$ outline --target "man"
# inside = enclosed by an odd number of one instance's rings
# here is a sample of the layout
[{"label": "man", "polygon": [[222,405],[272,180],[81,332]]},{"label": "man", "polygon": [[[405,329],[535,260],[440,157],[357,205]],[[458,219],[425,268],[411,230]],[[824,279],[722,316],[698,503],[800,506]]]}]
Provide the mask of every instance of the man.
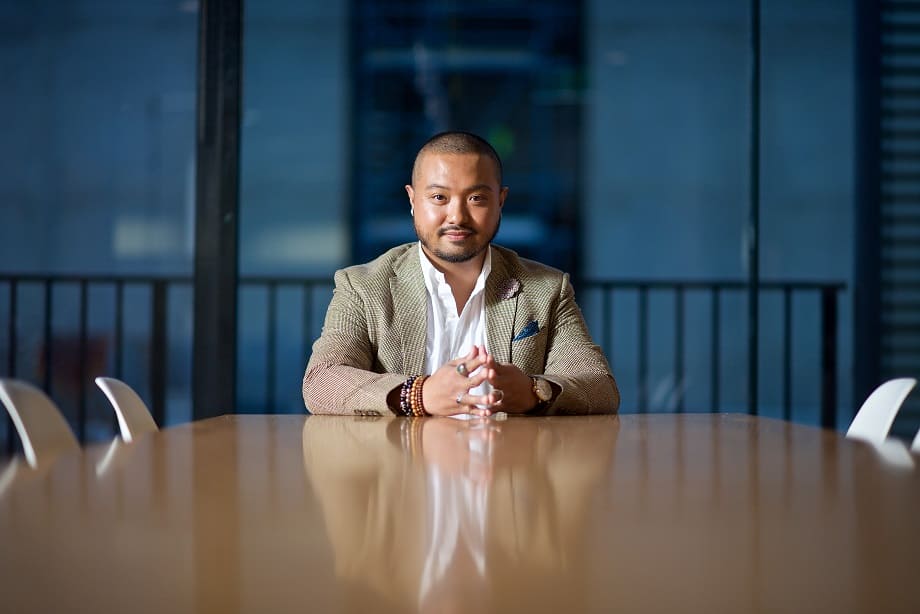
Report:
[{"label": "man", "polygon": [[619,392],[602,351],[591,341],[567,274],[516,255],[513,251],[491,244],[497,232],[508,189],[502,186],[502,164],[495,150],[482,138],[462,131],[437,134],[424,144],[414,162],[411,185],[405,186],[419,242],[395,247],[369,263],[340,270],[335,274],[335,288],[320,338],[315,342],[302,385],[305,403],[310,412],[369,415],[448,415],[464,413],[488,415],[493,411],[544,415],[558,413],[614,413],[619,407]]}]

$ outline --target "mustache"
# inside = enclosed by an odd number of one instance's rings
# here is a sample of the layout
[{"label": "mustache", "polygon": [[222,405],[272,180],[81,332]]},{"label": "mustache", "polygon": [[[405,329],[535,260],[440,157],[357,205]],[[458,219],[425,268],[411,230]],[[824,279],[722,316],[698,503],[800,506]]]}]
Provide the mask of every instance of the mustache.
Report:
[{"label": "mustache", "polygon": [[450,226],[439,229],[438,234],[440,237],[449,232],[454,232],[459,231],[466,232],[472,235],[478,234],[471,228],[465,227],[457,225]]}]

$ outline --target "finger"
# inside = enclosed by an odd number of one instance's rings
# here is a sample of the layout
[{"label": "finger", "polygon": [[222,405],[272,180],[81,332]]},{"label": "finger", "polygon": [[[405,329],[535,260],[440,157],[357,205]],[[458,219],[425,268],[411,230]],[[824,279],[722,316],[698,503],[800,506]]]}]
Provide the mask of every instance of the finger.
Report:
[{"label": "finger", "polygon": [[482,370],[476,374],[468,376],[467,380],[464,385],[467,387],[467,391],[478,386],[488,379],[488,375],[486,371]]},{"label": "finger", "polygon": [[493,400],[490,393],[485,395],[477,395],[465,394],[462,399],[464,405],[475,406],[480,406],[477,408],[490,408],[493,404]]},{"label": "finger", "polygon": [[455,399],[458,411],[454,413],[466,413],[477,416],[484,417],[488,417],[491,413],[490,409],[482,405],[484,405],[481,401],[486,397],[480,396],[476,396],[460,392]]},{"label": "finger", "polygon": [[469,361],[473,360],[477,357],[478,351],[477,346],[473,346],[467,354],[449,361],[445,364],[456,368],[456,367],[462,363],[465,364]]},{"label": "finger", "polygon": [[484,359],[480,357],[473,357],[475,358],[468,359],[462,362],[465,367],[468,374],[471,374],[482,366],[484,362]]}]

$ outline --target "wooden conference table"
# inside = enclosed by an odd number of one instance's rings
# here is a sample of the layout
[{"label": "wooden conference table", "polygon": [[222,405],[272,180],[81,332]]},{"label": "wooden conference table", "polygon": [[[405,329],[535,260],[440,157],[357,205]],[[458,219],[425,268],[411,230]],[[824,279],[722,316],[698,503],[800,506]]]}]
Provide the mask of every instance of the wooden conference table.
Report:
[{"label": "wooden conference table", "polygon": [[688,612],[920,612],[920,474],[909,462],[892,465],[869,446],[847,441],[836,433],[748,416],[699,414],[604,417],[512,418],[504,421],[284,416],[228,416],[168,429],[129,445],[93,446],[34,471],[17,464],[0,467],[0,608],[4,612]]}]

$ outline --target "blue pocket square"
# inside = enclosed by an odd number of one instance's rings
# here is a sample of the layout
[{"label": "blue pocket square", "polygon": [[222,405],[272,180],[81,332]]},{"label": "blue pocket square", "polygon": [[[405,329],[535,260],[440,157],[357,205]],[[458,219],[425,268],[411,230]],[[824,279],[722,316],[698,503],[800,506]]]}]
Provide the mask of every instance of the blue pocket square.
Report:
[{"label": "blue pocket square", "polygon": [[513,339],[513,341],[518,341],[537,334],[540,329],[537,321],[534,320],[528,323]]}]

